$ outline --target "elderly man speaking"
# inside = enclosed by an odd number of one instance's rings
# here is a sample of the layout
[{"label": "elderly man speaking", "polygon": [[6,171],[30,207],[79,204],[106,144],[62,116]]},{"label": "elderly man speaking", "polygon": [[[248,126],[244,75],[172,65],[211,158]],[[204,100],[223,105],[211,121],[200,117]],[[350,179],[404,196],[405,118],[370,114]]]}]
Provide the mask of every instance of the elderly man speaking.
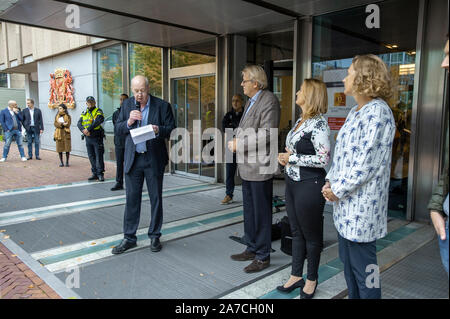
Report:
[{"label": "elderly man speaking", "polygon": [[[175,127],[174,118],[170,104],[149,94],[149,83],[146,77],[138,75],[131,80],[131,88],[133,96],[123,102],[117,123],[115,127],[115,135],[125,135],[125,159],[124,164],[126,195],[126,203],[124,215],[124,238],[121,243],[112,250],[112,254],[120,254],[137,245],[136,232],[139,224],[143,183],[145,177],[151,205],[151,221],[148,232],[148,236],[151,240],[151,252],[159,252],[162,247],[160,240],[163,219],[162,198],[162,187],[165,168],[168,163],[168,153],[166,148],[165,139],[170,137],[170,133]],[[157,137],[140,143],[135,145],[130,134],[130,130],[139,127],[151,125]]]}]

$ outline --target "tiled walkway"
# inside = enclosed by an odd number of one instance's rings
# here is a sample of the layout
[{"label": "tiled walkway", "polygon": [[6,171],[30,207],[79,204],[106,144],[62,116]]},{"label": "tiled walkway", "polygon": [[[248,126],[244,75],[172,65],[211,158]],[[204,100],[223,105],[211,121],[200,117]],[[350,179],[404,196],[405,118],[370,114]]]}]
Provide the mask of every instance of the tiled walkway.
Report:
[{"label": "tiled walkway", "polygon": [[[80,181],[85,181],[91,176],[90,163],[88,159],[83,157],[70,155],[69,163],[70,167],[59,167],[59,157],[56,152],[47,150],[40,150],[40,156],[42,160],[37,160],[33,157],[31,161],[21,162],[17,144],[13,141],[6,162],[0,163],[0,191],[19,188],[35,187],[44,185],[61,184]],[[111,178],[115,178],[115,163],[105,161],[105,179]],[[2,157],[4,142],[0,142],[0,157]],[[27,150],[27,146],[24,146],[25,154],[28,154]],[[65,163],[65,154],[63,154],[64,161]]]},{"label": "tiled walkway", "polygon": [[[69,161],[70,167],[59,167],[59,158],[57,152],[46,150],[40,150],[40,156],[42,160],[38,161],[33,156],[33,160],[21,162],[17,145],[13,142],[6,162],[0,163],[0,191],[21,188],[35,187],[46,185],[61,184],[80,181],[86,181],[91,175],[89,159],[78,156],[71,155]],[[42,298],[59,299],[60,297],[19,259],[0,242],[0,299],[38,299]],[[115,163],[109,162],[105,162],[105,179],[115,178]],[[3,152],[4,142],[0,142],[0,152]],[[27,154],[27,146],[24,146],[25,154]]]},{"label": "tiled walkway", "polygon": [[0,243],[0,299],[60,299],[60,296],[58,295],[43,281],[32,271],[15,255]]}]

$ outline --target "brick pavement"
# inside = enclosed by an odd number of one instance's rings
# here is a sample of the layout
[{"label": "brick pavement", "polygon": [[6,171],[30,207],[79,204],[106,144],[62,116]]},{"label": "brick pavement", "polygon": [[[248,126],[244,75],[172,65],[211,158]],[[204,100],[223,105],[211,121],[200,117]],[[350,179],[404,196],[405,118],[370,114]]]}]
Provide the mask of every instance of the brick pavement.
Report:
[{"label": "brick pavement", "polygon": [[[0,163],[0,191],[20,188],[24,188],[83,181],[87,181],[87,178],[91,176],[90,165],[88,158],[78,156],[70,155],[69,163],[70,167],[59,167],[59,158],[57,152],[46,150],[40,150],[41,161],[33,160],[22,162],[19,155],[17,144],[13,142],[6,162]],[[0,242],[0,299],[60,299],[60,297],[19,259]],[[105,178],[115,178],[115,173],[116,167],[115,163],[105,161]],[[4,142],[0,141],[0,158],[3,151]],[[25,145],[24,150],[27,155],[27,146]]]},{"label": "brick pavement", "polygon": [[18,258],[2,244],[0,244],[0,299],[60,299],[62,298],[44,282]]},{"label": "brick pavement", "polygon": [[[21,162],[17,145],[14,141],[11,145],[7,160],[0,163],[0,191],[12,189],[32,187],[47,185],[60,184],[73,182],[86,181],[91,175],[89,159],[78,156],[70,155],[69,163],[70,167],[59,167],[59,155],[54,151],[44,150],[40,149],[40,161],[33,158],[31,161]],[[115,178],[116,165],[112,162],[105,161],[105,178]],[[2,158],[4,142],[0,141],[0,156]],[[24,150],[27,155],[27,146],[25,145]],[[65,163],[65,154],[62,155]]]}]

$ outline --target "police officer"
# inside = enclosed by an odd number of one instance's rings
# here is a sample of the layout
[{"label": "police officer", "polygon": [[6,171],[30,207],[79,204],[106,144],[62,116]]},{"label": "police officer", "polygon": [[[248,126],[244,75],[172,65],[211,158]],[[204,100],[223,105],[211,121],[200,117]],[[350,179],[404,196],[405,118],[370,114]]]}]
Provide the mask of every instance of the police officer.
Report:
[{"label": "police officer", "polygon": [[104,119],[103,111],[96,107],[95,97],[89,96],[86,99],[87,108],[81,115],[77,125],[80,130],[83,134],[82,139],[86,139],[86,146],[89,159],[91,164],[92,176],[88,180],[90,181],[95,180],[104,181],[104,161],[103,157],[104,153],[104,147],[103,140],[104,136],[104,131],[101,125],[103,123]]}]

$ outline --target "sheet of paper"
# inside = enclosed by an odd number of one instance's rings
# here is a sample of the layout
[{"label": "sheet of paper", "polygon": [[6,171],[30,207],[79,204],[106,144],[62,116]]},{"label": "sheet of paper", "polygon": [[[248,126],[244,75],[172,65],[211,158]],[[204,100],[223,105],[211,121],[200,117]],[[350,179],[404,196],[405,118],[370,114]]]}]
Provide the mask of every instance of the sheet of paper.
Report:
[{"label": "sheet of paper", "polygon": [[59,123],[64,123],[64,118],[63,117],[59,117],[58,120]]},{"label": "sheet of paper", "polygon": [[153,131],[153,127],[151,124],[145,126],[130,130],[130,133],[133,141],[135,145],[142,142],[155,138],[155,132]]}]

